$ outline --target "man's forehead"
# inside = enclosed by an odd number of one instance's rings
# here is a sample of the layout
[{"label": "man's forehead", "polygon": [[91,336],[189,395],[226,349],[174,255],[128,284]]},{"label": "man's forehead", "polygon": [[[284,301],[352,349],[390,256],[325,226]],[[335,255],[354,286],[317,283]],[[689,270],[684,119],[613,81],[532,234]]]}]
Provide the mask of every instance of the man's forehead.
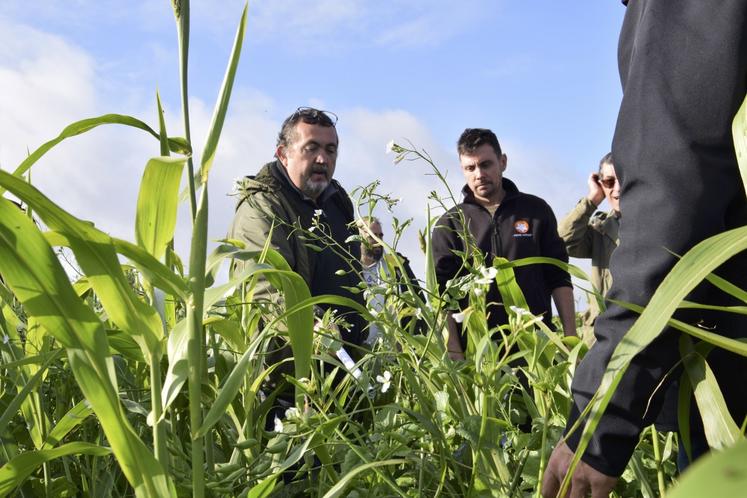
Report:
[{"label": "man's forehead", "polygon": [[487,161],[497,161],[498,159],[494,149],[488,144],[484,144],[474,150],[459,155],[460,163],[462,165],[467,165],[478,164]]},{"label": "man's forehead", "polygon": [[296,125],[295,130],[299,142],[315,141],[325,145],[338,143],[338,138],[336,128],[331,126],[322,126],[318,124],[311,124],[303,122],[300,122]]}]

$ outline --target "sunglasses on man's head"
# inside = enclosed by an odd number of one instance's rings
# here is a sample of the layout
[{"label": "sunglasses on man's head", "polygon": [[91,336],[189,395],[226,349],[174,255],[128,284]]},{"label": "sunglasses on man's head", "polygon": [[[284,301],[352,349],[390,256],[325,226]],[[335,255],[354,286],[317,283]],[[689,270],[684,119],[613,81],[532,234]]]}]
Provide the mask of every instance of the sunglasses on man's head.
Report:
[{"label": "sunglasses on man's head", "polygon": [[613,188],[617,180],[617,178],[613,177],[611,178],[601,178],[598,180],[600,184],[604,187],[609,189]]},{"label": "sunglasses on man's head", "polygon": [[303,122],[309,124],[320,124],[324,126],[336,126],[339,117],[334,113],[329,111],[321,110],[309,107],[299,107],[294,114],[300,117]]}]

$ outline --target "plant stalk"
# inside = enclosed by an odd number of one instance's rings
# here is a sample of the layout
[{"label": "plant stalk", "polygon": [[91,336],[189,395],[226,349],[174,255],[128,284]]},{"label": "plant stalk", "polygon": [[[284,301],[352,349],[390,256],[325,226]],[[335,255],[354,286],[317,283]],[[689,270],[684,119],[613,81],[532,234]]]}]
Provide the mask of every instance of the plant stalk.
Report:
[{"label": "plant stalk", "polygon": [[151,403],[154,419],[153,433],[155,457],[168,473],[170,465],[167,446],[165,420],[162,420],[162,404],[161,391],[162,387],[161,370],[161,356],[159,347],[159,352],[154,352],[151,356],[150,376],[151,398]]},{"label": "plant stalk", "polygon": [[[191,136],[188,97],[188,68],[189,46],[190,18],[190,4],[189,0],[172,0],[177,22],[177,29],[179,49],[179,60],[181,96],[185,138],[191,147]],[[192,156],[190,155],[187,160],[188,174],[188,184],[189,188],[191,212],[193,223],[196,217],[196,189],[194,175],[194,169]]]},{"label": "plant stalk", "polygon": [[188,351],[188,381],[191,445],[193,498],[203,498],[205,493],[204,442],[203,437],[195,437],[202,425],[202,408],[201,399],[202,383],[205,366],[205,337],[203,323],[203,316],[205,281],[205,267],[207,240],[208,197],[208,185],[204,182],[193,228],[189,280],[192,294],[188,307],[188,326],[189,330]]},{"label": "plant stalk", "polygon": [[659,491],[659,496],[662,497],[665,495],[666,490],[663,471],[662,466],[662,461],[661,454],[658,437],[658,432],[653,424],[651,428],[652,445],[654,454],[654,461],[656,462],[657,480]]}]

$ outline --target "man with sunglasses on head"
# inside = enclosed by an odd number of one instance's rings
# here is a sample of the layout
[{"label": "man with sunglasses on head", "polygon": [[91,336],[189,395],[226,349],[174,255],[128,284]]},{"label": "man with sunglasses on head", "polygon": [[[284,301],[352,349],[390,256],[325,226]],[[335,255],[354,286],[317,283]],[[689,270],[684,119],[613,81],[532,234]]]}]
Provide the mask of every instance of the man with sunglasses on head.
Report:
[{"label": "man with sunglasses on head", "polygon": [[[611,153],[607,153],[600,161],[598,172],[590,174],[587,181],[588,187],[588,194],[578,202],[574,209],[561,220],[558,226],[559,235],[564,240],[569,256],[579,258],[590,258],[592,266],[591,283],[594,289],[604,296],[610,288],[612,280],[609,268],[609,260],[619,241],[618,236],[620,220],[620,185],[616,175]],[[588,308],[584,315],[584,332],[589,331],[593,338],[593,324],[600,311],[596,298],[590,295]],[[598,206],[606,199],[611,209],[609,212],[597,211]]]},{"label": "man with sunglasses on head", "polygon": [[[465,238],[473,238],[473,244],[485,255],[485,266],[491,266],[494,258],[500,257],[513,260],[531,257],[547,257],[567,262],[568,258],[564,244],[558,235],[556,219],[549,205],[539,197],[520,192],[514,183],[502,176],[507,164],[507,157],[503,152],[496,136],[490,129],[467,128],[460,137],[457,144],[461,170],[467,183],[462,190],[464,202],[451,209],[439,219],[432,234],[432,251],[437,281],[442,292],[447,286],[448,281],[465,274],[461,253],[468,253],[471,245]],[[552,326],[551,297],[556,305],[565,335],[575,335],[575,316],[572,285],[569,274],[556,266],[548,264],[534,264],[515,268],[516,280],[524,295],[530,312],[541,317],[548,326]],[[487,294],[488,327],[492,329],[508,323],[508,316],[497,286],[493,281]],[[467,339],[453,315],[449,314],[447,321],[449,333],[447,346],[451,359],[463,359]],[[469,303],[462,302],[463,308]]]},{"label": "man with sunglasses on head", "polygon": [[[264,165],[256,175],[243,178],[237,187],[238,203],[228,237],[243,242],[249,251],[261,251],[267,242],[285,258],[292,270],[300,274],[308,285],[312,296],[330,294],[349,298],[362,304],[360,294],[354,294],[345,287],[355,288],[359,283],[360,257],[360,244],[351,238],[358,233],[354,223],[354,208],[349,196],[338,182],[333,179],[338,153],[337,116],[332,113],[312,108],[299,108],[284,121],[278,136],[274,160]],[[342,340],[354,346],[346,348],[352,352],[354,347],[362,343],[365,324],[359,315],[348,308],[337,306],[336,311],[351,327],[340,327]],[[278,293],[265,281],[260,281],[255,288],[253,301],[278,303]],[[268,360],[269,364],[291,356],[290,347],[286,343]],[[285,362],[279,370],[292,375],[292,363]],[[237,261],[234,272],[241,268],[242,262]],[[329,307],[322,303],[321,311]]]}]

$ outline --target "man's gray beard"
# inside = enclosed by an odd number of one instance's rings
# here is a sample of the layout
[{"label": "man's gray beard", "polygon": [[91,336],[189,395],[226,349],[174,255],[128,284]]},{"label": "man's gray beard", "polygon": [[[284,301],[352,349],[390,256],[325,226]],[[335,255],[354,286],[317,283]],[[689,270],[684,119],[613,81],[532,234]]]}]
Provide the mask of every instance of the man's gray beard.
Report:
[{"label": "man's gray beard", "polygon": [[307,180],[304,185],[303,192],[314,200],[326,189],[329,184],[329,181],[323,180],[315,182],[310,180]]}]

